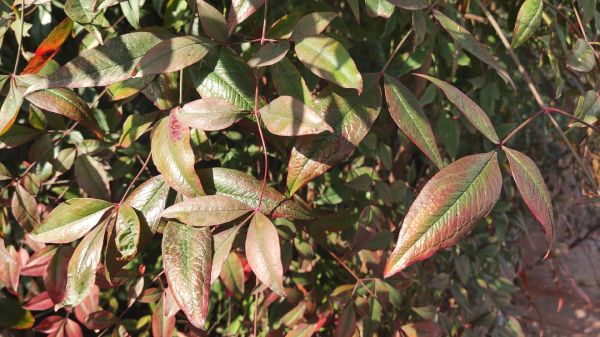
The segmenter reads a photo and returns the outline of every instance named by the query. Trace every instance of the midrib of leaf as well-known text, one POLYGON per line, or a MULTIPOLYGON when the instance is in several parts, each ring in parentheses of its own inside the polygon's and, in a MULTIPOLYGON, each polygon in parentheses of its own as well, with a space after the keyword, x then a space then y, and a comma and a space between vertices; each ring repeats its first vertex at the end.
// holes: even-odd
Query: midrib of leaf
MULTIPOLYGON (((511 154, 510 155, 515 161, 519 163, 522 168, 524 168, 523 170, 527 175, 530 181, 536 186, 538 190, 545 190, 547 186, 543 185, 539 184, 539 183, 532 174, 531 174, 529 169, 527 169, 528 166, 523 164, 523 163, 518 157, 511 154)), ((548 199, 546 193, 539 193, 543 199, 545 205, 551 204, 551 200, 548 199)), ((552 217, 553 216, 551 211, 550 213, 552 217)))
MULTIPOLYGON (((274 274, 270 261, 264 261, 269 273, 269 280, 272 284, 274 281, 272 275, 274 274)), ((259 249, 263 258, 263 259, 271 255, 268 255, 262 244, 262 240, 259 239, 257 243, 259 249)), ((257 230, 257 239, 260 235, 261 236, 259 232, 257 230)), ((263 223, 259 226, 264 227, 263 223)), ((258 224, 258 219, 257 221, 257 226, 258 224)), ((263 227, 263 232, 264 230, 264 228, 263 227)))
MULTIPOLYGON (((429 225, 425 231, 420 234, 418 239, 411 244, 412 247, 424 239, 429 232, 436 229, 439 225, 443 218, 447 216, 450 211, 451 213, 458 204, 459 209, 462 202, 463 198, 467 197, 467 193, 469 193, 472 187, 476 186, 479 180, 484 178, 483 172, 485 172, 490 164, 490 161, 494 158, 494 154, 491 154, 490 157, 482 167, 482 168, 475 176, 472 181, 467 184, 464 190, 460 191, 460 196, 455 200, 446 208, 440 211, 436 216, 437 219, 430 225, 429 225)), ((455 230, 452 234, 450 238, 454 237, 459 231, 455 230)), ((442 243, 443 242, 439 242, 438 245, 442 243)), ((447 241, 448 239, 444 240, 447 241)))
POLYGON ((537 15, 537 13, 543 9, 543 1, 540 0, 538 8, 536 8, 534 13, 531 17, 523 31, 523 34, 519 37, 518 41, 519 43, 523 43, 525 41, 522 41, 523 37, 528 37, 532 31, 534 29, 533 24, 537 15))

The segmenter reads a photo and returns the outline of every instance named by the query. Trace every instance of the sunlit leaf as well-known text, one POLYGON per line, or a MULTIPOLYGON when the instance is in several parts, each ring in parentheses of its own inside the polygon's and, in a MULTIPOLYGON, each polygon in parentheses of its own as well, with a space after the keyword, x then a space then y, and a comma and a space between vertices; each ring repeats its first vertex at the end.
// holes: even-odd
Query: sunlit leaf
POLYGON ((211 41, 201 37, 191 36, 180 36, 162 41, 150 49, 141 59, 134 70, 132 75, 138 77, 150 75, 177 71, 189 66, 199 61, 206 55, 213 45, 211 41))
POLYGON ((394 11, 394 5, 389 2, 390 1, 384 0, 365 0, 365 4, 367 13, 370 17, 378 17, 389 18, 394 11))
POLYGON ((235 293, 235 292, 244 294, 244 282, 245 278, 243 265, 241 260, 237 253, 231 251, 220 273, 220 277, 224 285, 230 292, 235 293))
POLYGON ((415 262, 426 259, 439 250, 453 245, 470 232, 478 222, 486 216, 492 209, 501 194, 502 180, 496 152, 489 153, 466 156, 454 162, 443 169, 427 182, 415 200, 404 218, 397 243, 387 262, 384 272, 384 277, 389 277, 399 272, 415 262))
POLYGON ((54 57, 71 33, 73 26, 73 21, 68 18, 64 18, 59 24, 55 26, 46 38, 39 45, 35 52, 35 56, 30 59, 28 64, 21 74, 32 74, 36 73, 42 69, 48 61, 54 57))
POLYGON ((142 89, 142 93, 154 104, 154 106, 160 110, 170 110, 178 104, 178 98, 177 81, 175 81, 175 77, 169 75, 173 74, 166 73, 157 75, 146 87, 142 89))
POLYGON ((306 37, 317 35, 324 31, 331 22, 337 15, 336 13, 332 12, 316 12, 305 15, 296 23, 291 36, 294 40, 298 41, 306 37))
POLYGON ((429 7, 430 5, 427 0, 386 0, 389 2, 393 4, 398 7, 409 10, 419 10, 424 9, 429 7))
POLYGON ((280 96, 259 110, 260 116, 266 127, 271 133, 282 136, 299 136, 313 134, 317 134, 326 131, 333 132, 333 129, 327 123, 322 116, 298 100, 290 96, 280 96))
POLYGON ((167 316, 165 310, 165 297, 164 292, 161 297, 152 314, 152 337, 172 337, 175 329, 176 320, 175 316, 167 316))
POLYGON ((238 232, 242 225, 238 225, 213 235, 214 246, 214 250, 211 273, 211 284, 215 282, 219 277, 219 276, 231 250, 234 240, 238 232))
POLYGON ((157 117, 159 113, 153 113, 145 114, 141 115, 135 114, 129 115, 123 124, 123 130, 119 139, 118 146, 126 148, 130 146, 149 129, 151 125, 157 117))
POLYGON ((190 133, 189 128, 182 125, 176 118, 175 111, 172 111, 169 116, 162 119, 155 128, 152 136, 151 147, 153 161, 159 172, 161 172, 166 182, 173 188, 184 195, 190 197, 205 194, 199 179, 194 170, 195 157, 190 144, 190 133))
POLYGON ((261 7, 266 0, 232 0, 231 4, 232 2, 231 9, 227 20, 228 30, 230 34, 235 28, 238 25, 249 17, 261 7))
POLYGON ((140 29, 140 15, 141 5, 140 0, 120 0, 119 4, 124 16, 132 27, 136 29, 140 29))
POLYGON ((281 61, 271 66, 270 68, 273 84, 275 88, 280 96, 291 96, 301 101, 306 105, 314 108, 314 104, 312 100, 312 96, 302 75, 288 58, 283 58, 281 61))
POLYGON ((175 221, 169 221, 164 231, 162 246, 163 259, 165 272, 170 287, 177 303, 193 325, 199 328, 203 327, 208 311, 209 290, 212 259, 212 241, 210 229, 206 227, 195 228, 175 221))
POLYGON ((0 135, 5 134, 11 127, 16 120, 19 111, 21 107, 23 101, 23 97, 21 93, 17 88, 14 80, 10 80, 10 87, 7 95, 2 104, 0 111, 0 135))
POLYGON ((39 223, 40 219, 35 198, 24 188, 19 184, 17 184, 12 198, 11 205, 12 213, 16 221, 29 232, 39 223))
POLYGON ((241 111, 241 109, 222 99, 216 98, 204 98, 184 104, 181 109, 176 110, 176 117, 178 121, 185 126, 208 131, 219 130, 227 128, 243 117, 246 113, 241 111))
POLYGON ((385 94, 390 114, 398 126, 419 149, 439 168, 443 167, 443 162, 435 141, 435 137, 430 124, 417 99, 402 83, 393 77, 387 74, 384 76, 385 82, 385 94))
POLYGON ((256 212, 250 223, 245 243, 245 250, 247 259, 249 264, 257 278, 274 292, 280 296, 285 296, 285 291, 283 287, 283 268, 281 260, 281 255, 278 232, 272 222, 264 215, 260 212, 256 212))
POLYGON ((160 213, 164 210, 168 195, 169 188, 162 175, 158 175, 149 179, 132 191, 130 195, 123 201, 123 205, 130 206, 142 213, 148 226, 153 233, 157 231, 160 220, 160 213))
POLYGON ((519 10, 513 32, 512 43, 511 41, 512 48, 516 48, 523 44, 526 40, 530 38, 540 25, 543 11, 543 0, 525 0, 519 10))
POLYGON ((167 218, 176 219, 188 225, 197 227, 217 225, 231 221, 238 218, 252 209, 248 206, 233 198, 221 195, 208 195, 184 200, 169 207, 162 212, 161 216, 167 218))
POLYGON ((316 75, 332 82, 344 88, 353 88, 361 92, 363 88, 363 81, 362 77, 350 55, 344 47, 337 41, 331 38, 322 36, 310 36, 302 39, 296 42, 295 49, 298 59, 312 72, 316 75))
POLYGON ((113 205, 109 202, 103 200, 84 198, 79 198, 66 201, 55 208, 44 221, 34 228, 31 235, 34 240, 47 243, 67 243, 79 239, 84 235, 100 221, 105 214, 113 205))

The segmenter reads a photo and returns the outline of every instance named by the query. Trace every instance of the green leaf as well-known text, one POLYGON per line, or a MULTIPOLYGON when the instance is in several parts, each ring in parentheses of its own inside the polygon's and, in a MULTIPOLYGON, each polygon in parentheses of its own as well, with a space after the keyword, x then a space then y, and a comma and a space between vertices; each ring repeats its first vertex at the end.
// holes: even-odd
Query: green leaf
POLYGON ((117 101, 131 97, 137 94, 145 88, 154 80, 155 76, 145 76, 147 77, 135 78, 130 78, 124 81, 119 82, 109 85, 108 89, 113 101, 117 101))
POLYGON ((194 166, 195 160, 193 151, 190 144, 190 133, 189 129, 181 124, 176 118, 175 111, 177 108, 171 112, 169 116, 162 119, 155 128, 151 141, 151 145, 152 159, 158 171, 162 173, 166 182, 173 188, 187 197, 191 197, 205 194, 199 179, 194 170, 194 166))
POLYGON ((74 164, 75 170, 75 178, 79 186, 91 197, 106 200, 110 200, 110 188, 108 175, 101 163, 96 160, 92 157, 86 154, 79 154, 76 159, 74 164))
POLYGON ((332 82, 344 88, 354 88, 361 92, 363 88, 363 81, 362 77, 350 55, 344 47, 337 41, 331 38, 322 36, 314 36, 304 38, 296 42, 295 49, 298 59, 312 72, 316 75, 332 82))
POLYGON ((133 114, 129 115, 123 124, 123 130, 119 139, 118 143, 117 143, 119 147, 128 148, 148 130, 158 115, 158 111, 153 113, 150 113, 141 115, 137 114, 133 114))
POLYGON ((120 0, 119 4, 124 16, 131 26, 135 29, 140 29, 140 11, 141 7, 140 0, 120 0))
POLYGON ((444 166, 442 159, 437 147, 434 135, 429 122, 415 96, 399 81, 393 77, 386 74, 384 77, 384 82, 385 94, 390 114, 398 126, 423 153, 439 168, 444 166))
POLYGON ((549 250, 554 239, 555 225, 550 192, 544 181, 541 173, 533 160, 526 155, 518 151, 505 147, 503 149, 507 156, 513 178, 526 205, 534 216, 543 227, 549 244, 549 250))
POLYGON ((121 205, 117 214, 114 229, 115 236, 114 237, 114 243, 120 255, 118 258, 119 260, 130 261, 137 253, 143 238, 144 233, 141 222, 136 212, 136 210, 129 206, 125 205, 121 205))
POLYGON ((29 88, 26 93, 41 89, 63 87, 72 88, 96 86, 104 86, 125 80, 131 77, 132 72, 145 54, 153 47, 164 39, 169 37, 167 33, 144 31, 121 35, 106 41, 104 44, 92 49, 84 51, 80 55, 63 66, 55 72, 37 82, 29 88))
POLYGON ((137 77, 177 71, 187 67, 202 60, 204 57, 214 45, 210 40, 201 37, 191 36, 180 36, 165 40, 157 44, 148 51, 141 59, 134 70, 132 75, 137 77))
POLYGON ((206 227, 195 228, 175 221, 168 221, 164 231, 162 249, 164 268, 168 283, 176 302, 186 315, 192 324, 198 328, 202 328, 208 313, 208 309, 210 286, 210 278, 212 259, 212 240, 210 229, 206 227))
POLYGON ((297 139, 292 151, 288 167, 287 186, 289 195, 293 194, 300 188, 311 180, 325 172, 340 161, 347 159, 369 131, 373 123, 378 116, 381 106, 381 92, 377 83, 377 75, 365 75, 366 90, 360 95, 355 91, 332 86, 324 90, 317 99, 316 104, 319 112, 323 115, 326 122, 333 128, 334 132, 301 137, 297 139))
POLYGON ((595 62, 594 49, 583 39, 579 38, 575 43, 572 52, 567 59, 567 67, 573 70, 580 72, 588 72, 592 70, 595 66, 595 62))
POLYGON ((227 25, 225 18, 222 13, 215 8, 209 4, 202 0, 197 1, 199 20, 200 18, 200 23, 205 33, 210 37, 215 40, 219 42, 223 42, 227 41, 229 35, 227 25))
POLYGON ((373 17, 382 17, 387 19, 393 14, 394 10, 394 5, 386 0, 365 0, 365 4, 368 16, 373 17))
POLYGON ((69 307, 75 307, 90 293, 94 284, 96 275, 96 270, 101 258, 106 226, 106 221, 102 225, 98 226, 88 234, 85 237, 77 246, 69 262, 67 276, 66 293, 65 297, 61 303, 61 305, 69 307))
POLYGON ((253 217, 249 226, 245 243, 245 253, 249 264, 257 278, 274 292, 280 296, 286 296, 283 284, 283 268, 281 260, 281 253, 278 234, 276 229, 272 222, 264 215, 260 212, 256 212, 253 217))
POLYGON ((165 218, 176 219, 188 225, 196 227, 217 225, 229 222, 236 219, 252 210, 252 208, 241 202, 233 198, 221 195, 208 195, 184 200, 169 207, 162 212, 161 216, 165 218))
POLYGON ((24 188, 20 184, 16 184, 15 191, 12 197, 11 204, 11 208, 14 219, 28 232, 31 232, 33 228, 39 224, 40 219, 39 212, 37 208, 37 203, 34 197, 24 188))
POLYGON ((502 78, 514 88, 516 87, 510 76, 504 68, 498 63, 496 59, 469 31, 440 12, 435 9, 433 12, 436 19, 440 24, 448 33, 455 42, 457 44, 464 49, 495 70, 499 75, 502 78))
POLYGON ((168 76, 172 74, 161 74, 156 76, 152 82, 141 91, 159 110, 170 110, 178 104, 177 88, 178 84, 174 76, 168 76))
POLYGON ((333 132, 333 129, 327 123, 322 116, 298 100, 290 96, 280 96, 259 110, 260 116, 266 127, 271 133, 282 136, 297 136, 313 134, 317 134, 326 131, 333 132))
POLYGON ((430 5, 427 0, 386 0, 389 2, 393 4, 398 7, 409 10, 419 10, 428 8, 430 5))
POLYGON ((357 328, 356 323, 356 314, 354 309, 354 305, 351 300, 344 308, 340 314, 339 319, 336 325, 335 334, 336 337, 353 337, 357 328))
POLYGON ((465 116, 470 123, 487 138, 495 144, 499 144, 500 141, 493 126, 486 113, 470 98, 461 91, 448 83, 430 76, 422 74, 414 74, 430 81, 441 89, 447 97, 465 116))
POLYGON ((262 6, 265 0, 232 0, 231 10, 229 14, 227 22, 229 34, 234 31, 235 27, 252 15, 258 8, 262 6))
POLYGON ((91 24, 95 22, 100 14, 96 9, 97 0, 67 0, 64 5, 65 14, 72 19, 72 20, 81 24, 91 24))
POLYGON ((32 238, 37 241, 47 243, 69 243, 82 237, 101 220, 106 213, 112 208, 113 204, 103 200, 84 198, 77 198, 66 201, 55 208, 42 223, 35 227, 31 234, 32 238))
POLYGON ((157 230, 159 225, 161 212, 164 210, 168 196, 169 188, 162 175, 158 175, 149 179, 139 186, 124 200, 123 205, 132 207, 142 213, 148 226, 154 234, 157 230))
POLYGON ((246 63, 241 60, 226 49, 222 48, 214 53, 210 53, 198 72, 192 76, 196 89, 202 98, 217 98, 222 99, 234 105, 243 110, 253 110, 254 106, 254 77, 246 63))
POLYGON ((298 41, 306 37, 317 35, 324 31, 331 22, 337 15, 336 13, 332 12, 316 12, 305 15, 301 18, 296 24, 292 32, 291 38, 298 41))
POLYGON ((7 95, 0 109, 0 135, 5 134, 15 122, 23 101, 23 97, 21 93, 17 88, 15 80, 10 80, 10 87, 7 95))
POLYGON ((232 247, 234 240, 242 225, 241 224, 228 229, 213 235, 214 247, 213 261, 211 273, 211 284, 215 282, 219 277, 223 266, 227 259, 232 247))
POLYGON ((232 125, 248 113, 241 112, 241 109, 230 103, 222 99, 216 98, 204 98, 187 103, 180 108, 176 113, 176 119, 186 126, 208 131, 220 130, 225 129, 232 125))
POLYGON ((543 0, 525 0, 519 10, 513 32, 512 43, 511 41, 512 48, 516 48, 523 44, 528 39, 529 39, 538 28, 541 22, 543 10, 543 0))
POLYGON ((282 60, 288 52, 290 47, 289 42, 284 41, 277 43, 268 43, 264 45, 260 46, 257 52, 253 54, 251 58, 247 62, 250 67, 255 68, 267 66, 272 65, 282 60))
MULTIPOLYGON (((198 170, 198 174, 208 194, 216 194, 228 196, 237 200, 253 208, 256 208, 261 194, 262 182, 249 175, 239 171, 231 169, 214 167, 198 170)), ((267 186, 264 191, 260 205, 260 211, 273 217, 281 217, 292 219, 306 220, 311 219, 311 214, 294 201, 286 199, 284 195, 271 187, 267 186)))
POLYGON ((275 64, 270 67, 271 75, 274 86, 280 96, 291 96, 299 100, 304 102, 307 106, 314 107, 311 93, 304 79, 298 70, 288 58, 283 58, 282 61, 275 64))
POLYGON ((502 178, 495 151, 489 153, 466 156, 454 162, 443 169, 427 182, 409 209, 403 221, 396 247, 390 255, 384 270, 384 277, 389 277, 399 272, 415 262, 428 258, 439 250, 454 245, 471 231, 478 222, 486 216, 492 209, 500 195, 502 184, 502 178))

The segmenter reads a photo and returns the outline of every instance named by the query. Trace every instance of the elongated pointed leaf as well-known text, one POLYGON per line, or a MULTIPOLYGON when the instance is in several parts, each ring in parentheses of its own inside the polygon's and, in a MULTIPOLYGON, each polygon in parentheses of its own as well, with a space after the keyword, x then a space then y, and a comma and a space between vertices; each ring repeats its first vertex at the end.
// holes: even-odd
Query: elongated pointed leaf
POLYGON ((112 203, 102 200, 86 198, 78 198, 66 201, 55 208, 46 219, 36 227, 34 229, 31 234, 32 238, 37 241, 47 243, 68 243, 78 239, 85 235, 90 229, 97 225, 108 210, 113 206, 112 203))
POLYGON ((180 108, 176 113, 176 119, 186 126, 208 131, 221 130, 230 126, 243 117, 246 113, 242 112, 240 108, 222 99, 214 98, 204 98, 187 103, 180 108))
POLYGON ((337 15, 336 13, 332 12, 316 12, 305 15, 296 23, 291 36, 294 40, 298 41, 306 37, 317 35, 324 31, 331 22, 337 15))
POLYGON ((274 64, 278 62, 285 57, 290 47, 289 42, 284 41, 277 43, 269 43, 262 45, 256 53, 255 52, 247 63, 250 67, 255 68, 267 66, 274 64))
POLYGON ((312 96, 304 79, 298 70, 288 58, 283 58, 282 61, 275 64, 270 67, 273 84, 277 92, 281 96, 291 96, 301 101, 306 105, 314 108, 314 104, 312 100, 312 96))
POLYGON ((298 100, 290 96, 279 96, 260 110, 260 116, 266 127, 271 133, 282 136, 297 136, 313 134, 317 134, 326 131, 333 132, 333 129, 327 123, 322 116, 298 100))
POLYGON ((419 10, 424 9, 429 7, 430 5, 427 0, 386 0, 389 2, 393 4, 398 7, 409 10, 419 10))
MULTIPOLYGON (((236 170, 224 168, 206 168, 198 171, 201 180, 208 194, 217 194, 231 197, 253 208, 257 207, 261 192, 262 182, 242 172, 236 170)), ((273 217, 282 217, 290 219, 295 219, 306 220, 311 219, 311 214, 295 202, 291 200, 287 200, 285 196, 268 185, 265 189, 260 207, 260 211, 273 217)))
POLYGON ((17 88, 15 80, 10 80, 10 87, 8 93, 1 106, 0 111, 0 135, 5 134, 15 122, 23 101, 23 97, 21 93, 17 88))
POLYGON ((518 151, 504 147, 513 177, 521 195, 527 206, 536 219, 542 224, 544 230, 550 247, 554 239, 555 226, 550 192, 547 187, 539 170, 533 160, 526 155, 518 151))
POLYGON ((218 225, 234 220, 253 209, 245 204, 233 198, 221 195, 208 195, 184 200, 184 201, 176 204, 166 209, 162 212, 161 216, 165 218, 176 219, 188 225, 196 227, 218 225))
POLYGON ((344 88, 354 88, 361 92, 363 88, 363 81, 362 77, 350 55, 344 47, 337 41, 331 38, 322 36, 314 36, 304 38, 296 42, 295 49, 298 59, 312 72, 316 75, 332 82, 344 88))
POLYGON ((385 80, 385 94, 389 109, 390 114, 398 126, 425 155, 439 168, 443 167, 443 162, 436 144, 435 138, 429 122, 415 96, 399 81, 393 77, 386 74, 384 78, 385 80))
POLYGON ((107 41, 102 45, 93 49, 84 51, 77 57, 46 78, 39 81, 28 89, 27 93, 40 89, 61 87, 72 88, 109 85, 129 78, 131 73, 144 55, 153 47, 164 39, 169 37, 166 33, 150 32, 135 32, 115 37, 107 41))
POLYGON ((395 249, 390 255, 384 270, 384 277, 389 277, 399 272, 415 262, 426 259, 439 250, 455 244, 472 230, 474 226, 490 212, 498 199, 501 191, 502 179, 496 152, 491 152, 483 154, 471 155, 458 160, 438 172, 423 188, 411 206, 404 219, 395 249))
POLYGON ((30 59, 28 64, 21 74, 34 74, 41 70, 46 64, 50 60, 54 57, 71 33, 73 26, 73 20, 66 18, 56 26, 52 30, 46 38, 40 44, 36 50, 34 57, 30 59))
POLYGON ((523 44, 526 40, 532 36, 539 26, 541 22, 543 10, 543 0, 525 0, 519 10, 513 32, 512 43, 511 41, 512 48, 516 48, 523 44))
POLYGON ((137 77, 177 71, 189 66, 201 60, 209 51, 214 45, 211 41, 205 38, 193 36, 181 36, 165 40, 152 47, 141 59, 139 63, 134 70, 133 75, 137 77))
POLYGON ((95 281, 97 264, 99 264, 102 253, 102 249, 104 241, 106 226, 106 221, 102 225, 98 226, 93 230, 79 243, 70 260, 68 268, 66 290, 66 294, 61 304, 65 306, 73 307, 79 304, 91 291, 95 281))
POLYGON ((245 280, 243 263, 237 253, 231 251, 226 261, 220 274, 220 277, 225 287, 232 293, 244 293, 244 280, 245 280))
POLYGON ((190 132, 188 128, 182 125, 175 117, 175 111, 172 111, 169 116, 161 120, 156 127, 152 136, 151 145, 152 157, 153 161, 159 172, 161 172, 166 182, 173 188, 184 195, 190 197, 205 194, 199 179, 194 170, 195 157, 190 144, 190 132))
POLYGON ((474 127, 491 141, 498 145, 500 141, 493 126, 486 113, 471 99, 461 91, 448 83, 433 77, 422 74, 414 74, 430 81, 440 88, 451 102, 464 114, 467 119, 474 127))
POLYGON ((74 250, 71 246, 58 246, 58 249, 48 265, 43 277, 44 285, 49 296, 56 305, 62 302, 65 296, 69 260, 74 250))
POLYGON ((237 25, 244 21, 254 13, 262 6, 265 0, 232 0, 231 10, 228 17, 227 22, 229 34, 233 31, 237 25))
POLYGON ((72 19, 72 20, 81 24, 93 24, 99 14, 96 5, 98 0, 66 0, 64 7, 65 14, 72 19))
POLYGON ((213 235, 214 247, 213 262, 211 272, 211 284, 215 282, 218 279, 224 264, 227 259, 232 247, 235 238, 241 227, 241 224, 228 229, 213 235))
POLYGON ((441 25, 448 33, 456 43, 483 62, 485 63, 495 70, 499 75, 502 78, 514 88, 516 87, 510 76, 502 66, 498 62, 494 56, 466 29, 442 13, 434 9, 434 16, 441 25))
POLYGON ((140 11, 141 7, 140 0, 124 0, 119 2, 120 7, 125 17, 131 26, 136 29, 140 29, 140 11))
POLYGON ((178 104, 178 97, 177 88, 178 84, 174 76, 169 76, 173 74, 158 74, 141 92, 160 110, 170 110, 178 104))
POLYGON ((365 4, 367 13, 370 17, 378 17, 389 18, 393 14, 394 10, 394 5, 386 0, 365 0, 365 4))
POLYGON ((123 131, 118 142, 118 146, 125 148, 130 146, 149 129, 151 125, 158 116, 158 111, 153 113, 145 114, 141 115, 135 114, 129 115, 123 124, 123 131))
POLYGON ((102 164, 92 157, 86 154, 82 154, 77 157, 74 164, 75 170, 75 178, 79 186, 91 197, 106 200, 110 200, 110 188, 108 179, 108 175, 102 164))
POLYGON ((245 244, 245 250, 247 259, 249 264, 257 278, 274 292, 280 296, 285 296, 283 284, 283 268, 281 260, 281 253, 278 234, 276 229, 272 222, 264 215, 260 212, 256 212, 250 223, 245 244))
POLYGON ((135 210, 129 206, 121 205, 117 214, 114 230, 115 232, 114 243, 116 248, 119 253, 118 259, 124 261, 130 261, 137 253, 144 236, 144 229, 142 228, 142 224, 135 210))
POLYGON ((11 202, 12 213, 15 219, 26 231, 30 232, 33 228, 39 224, 40 219, 39 212, 37 208, 37 203, 33 195, 32 195, 23 187, 19 184, 17 184, 11 202))
POLYGON ((124 200, 123 205, 130 206, 134 208, 142 213, 150 230, 154 233, 157 231, 160 220, 160 213, 164 210, 168 195, 169 187, 161 174, 148 180, 139 186, 124 200))
POLYGON ((172 337, 174 333, 176 321, 176 317, 174 315, 168 316, 166 311, 165 304, 165 300, 166 296, 164 292, 152 314, 152 337, 172 337))
POLYGON ((381 106, 381 92, 376 81, 376 75, 365 75, 365 90, 360 96, 354 91, 332 86, 324 90, 317 99, 316 105, 328 124, 334 129, 334 133, 323 133, 316 135, 306 136, 298 138, 293 148, 288 166, 287 187, 290 195, 314 178, 324 173, 340 161, 346 159, 367 134, 378 116, 381 106))
POLYGON ((228 29, 226 20, 222 13, 212 6, 203 0, 199 0, 197 3, 198 9, 198 13, 200 21, 202 28, 207 35, 213 39, 220 42, 225 42, 228 37, 228 29))
POLYGON ((194 326, 202 328, 206 319, 208 308, 210 277, 212 261, 212 240, 210 229, 206 227, 195 228, 175 221, 169 221, 164 232, 162 246, 163 260, 165 272, 169 286, 177 303, 194 326))
POLYGON ((354 305, 351 300, 345 307, 340 314, 335 331, 335 337, 352 337, 357 329, 356 324, 356 314, 354 309, 354 305))

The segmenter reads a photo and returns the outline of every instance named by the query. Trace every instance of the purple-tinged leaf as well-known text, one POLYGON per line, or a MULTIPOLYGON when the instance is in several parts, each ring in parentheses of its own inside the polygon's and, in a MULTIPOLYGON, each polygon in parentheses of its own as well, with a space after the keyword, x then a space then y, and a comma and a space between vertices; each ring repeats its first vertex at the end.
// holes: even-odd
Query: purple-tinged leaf
POLYGON ((110 190, 109 177, 103 165, 93 157, 86 154, 81 154, 77 156, 74 164, 75 172, 75 179, 80 187, 88 196, 104 200, 110 200, 111 195, 110 190))
POLYGON ((499 144, 500 141, 490 120, 486 113, 470 98, 465 94, 455 87, 446 82, 433 77, 422 74, 414 74, 417 76, 427 79, 440 88, 451 102, 462 112, 470 123, 487 138, 495 144, 499 144))
POLYGON ((252 56, 247 62, 250 67, 254 68, 263 67, 275 64, 283 59, 289 50, 290 46, 288 41, 284 41, 277 43, 268 43, 260 47, 252 56))
POLYGON ((57 250, 56 254, 53 256, 47 268, 43 278, 45 287, 49 296, 56 305, 62 302, 66 294, 66 290, 68 267, 69 262, 74 250, 71 246, 60 246, 57 250))
POLYGON ((265 0, 232 0, 231 10, 229 14, 227 22, 229 35, 235 28, 235 27, 245 20, 258 10, 258 8, 264 4, 265 0))
POLYGON ((219 277, 219 276, 231 250, 234 240, 242 225, 238 225, 213 235, 214 247, 213 261, 211 273, 211 284, 215 282, 219 277))
POLYGON ((518 151, 505 147, 504 148, 510 167, 512 176, 525 203, 534 216, 542 225, 548 241, 549 249, 554 239, 555 225, 550 192, 543 179, 542 175, 533 160, 526 155, 518 151))
POLYGON ((179 36, 160 42, 149 50, 141 59, 131 75, 138 77, 177 71, 200 61, 209 51, 215 44, 206 38, 191 36, 179 36))
POLYGON ((184 200, 169 207, 162 212, 161 216, 165 218, 176 219, 188 225, 196 227, 219 225, 236 219, 252 210, 249 206, 237 200, 227 196, 221 195, 208 195, 184 200))
POLYGON ((426 259, 439 250, 453 245, 468 234, 478 222, 486 216, 493 208, 500 195, 502 184, 502 178, 495 151, 489 153, 466 156, 445 167, 427 182, 411 206, 404 219, 395 249, 390 255, 384 270, 384 277, 389 277, 399 272, 415 262, 426 259))
POLYGON ((354 309, 354 305, 351 300, 345 307, 340 314, 337 322, 335 331, 334 336, 337 337, 352 337, 357 329, 356 322, 356 314, 354 309))
POLYGON ((196 128, 201 130, 210 131, 226 129, 247 114, 239 108, 223 99, 215 98, 200 99, 184 104, 181 109, 177 109, 176 116, 177 120, 187 127, 196 128))
POLYGON ((324 31, 331 22, 337 15, 336 13, 332 12, 313 12, 302 17, 296 24, 293 30, 291 37, 296 41, 298 41, 306 37, 317 35, 324 31))
POLYGON ((212 240, 210 229, 206 227, 194 227, 174 221, 168 221, 163 234, 162 249, 164 268, 169 286, 177 303, 193 325, 199 328, 203 328, 208 311, 208 305, 210 285, 210 279, 212 260, 212 240))
POLYGON ((97 225, 104 215, 108 211, 112 208, 113 204, 102 200, 86 198, 77 198, 66 201, 55 208, 45 220, 33 229, 31 236, 34 240, 46 243, 68 243, 78 239, 85 235, 90 229, 97 225))
POLYGON ((264 107, 260 109, 260 116, 267 129, 274 134, 282 136, 299 136, 313 134, 317 134, 326 131, 333 132, 333 129, 327 123, 322 116, 307 106, 301 101, 290 96, 279 96, 264 107))
POLYGON ((430 124, 415 96, 398 80, 391 76, 386 74, 384 77, 384 83, 386 100, 388 104, 390 114, 402 132, 439 168, 443 167, 443 162, 435 141, 435 137, 430 124))
POLYGON ((281 258, 281 253, 278 234, 274 224, 264 215, 260 212, 256 212, 253 217, 249 226, 245 243, 245 250, 247 259, 249 264, 257 278, 274 292, 280 296, 286 296, 283 284, 283 268, 281 258))
POLYGON ((165 303, 165 297, 164 292, 159 301, 152 314, 152 337, 172 337, 175 330, 176 319, 175 316, 168 316, 166 315, 164 303, 165 303))
POLYGON ((222 13, 214 7, 206 2, 202 0, 197 1, 199 20, 202 28, 207 35, 213 39, 219 42, 225 42, 228 38, 228 29, 226 20, 222 13))
POLYGON ((244 294, 244 282, 245 280, 243 264, 238 254, 231 251, 221 271, 220 276, 223 284, 230 293, 237 293, 244 294))
POLYGON ((190 144, 190 132, 188 127, 182 125, 176 118, 176 110, 180 108, 175 108, 169 115, 161 120, 155 128, 151 141, 152 158, 155 165, 159 172, 161 172, 166 182, 173 188, 182 194, 188 197, 192 197, 205 194, 199 179, 194 170, 194 166, 195 160, 193 151, 190 144))

